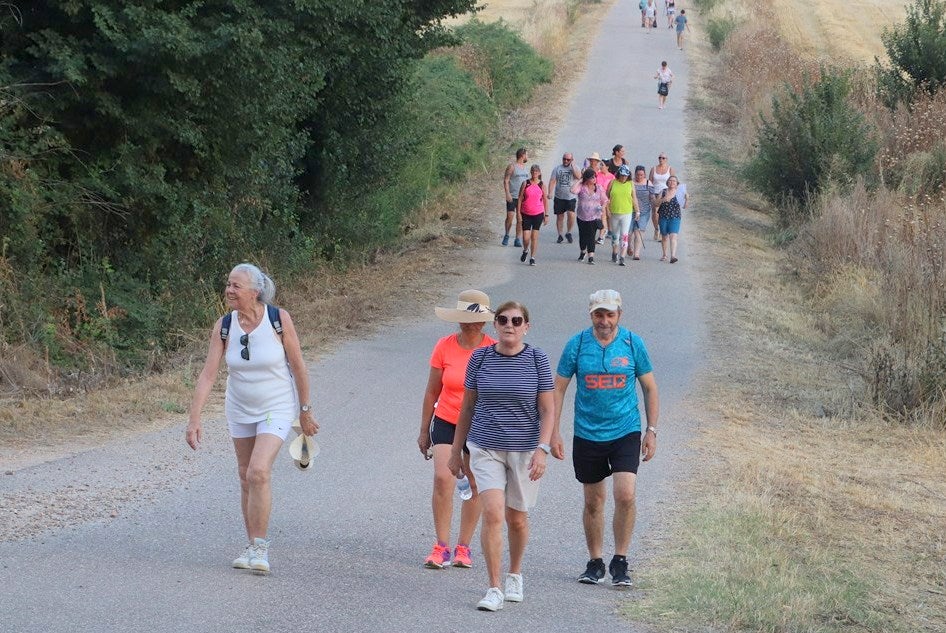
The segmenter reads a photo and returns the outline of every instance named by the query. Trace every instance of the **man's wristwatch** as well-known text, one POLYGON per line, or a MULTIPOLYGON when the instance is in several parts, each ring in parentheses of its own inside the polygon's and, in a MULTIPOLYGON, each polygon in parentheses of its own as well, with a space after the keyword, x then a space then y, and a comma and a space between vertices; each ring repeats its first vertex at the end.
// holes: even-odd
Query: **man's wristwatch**
POLYGON ((646 431, 652 432, 656 437, 657 435, 657 428, 653 426, 648 426, 646 429, 646 431))
POLYGON ((300 412, 304 413, 312 410, 312 405, 308 404, 301 405, 300 412))
POLYGON ((551 450, 551 446, 549 444, 541 443, 539 443, 537 448, 541 449, 544 453, 549 454, 550 454, 551 450))

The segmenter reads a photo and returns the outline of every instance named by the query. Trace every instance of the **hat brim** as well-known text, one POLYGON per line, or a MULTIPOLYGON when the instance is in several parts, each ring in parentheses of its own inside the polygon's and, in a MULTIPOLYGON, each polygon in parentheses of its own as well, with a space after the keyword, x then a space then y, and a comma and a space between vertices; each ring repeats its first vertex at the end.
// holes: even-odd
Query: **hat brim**
POLYGON ((315 457, 320 453, 320 448, 317 442, 311 437, 300 434, 289 444, 289 453, 295 464, 301 470, 306 470, 310 469, 315 457))
POLYGON ((608 303, 602 303, 594 306, 589 309, 589 314, 594 312, 597 310, 602 309, 610 311, 621 311, 621 306, 616 304, 608 303))
POLYGON ((485 323, 493 321, 494 316, 492 312, 475 312, 464 310, 435 307, 435 313, 437 317, 445 321, 457 323, 485 323))

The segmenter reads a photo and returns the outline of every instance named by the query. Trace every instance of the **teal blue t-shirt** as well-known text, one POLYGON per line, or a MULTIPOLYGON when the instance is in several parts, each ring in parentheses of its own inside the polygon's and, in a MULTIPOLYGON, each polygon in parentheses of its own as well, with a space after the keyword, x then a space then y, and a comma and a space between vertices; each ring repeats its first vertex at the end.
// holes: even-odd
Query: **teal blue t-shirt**
POLYGON ((571 338, 565 346, 557 368, 557 374, 565 378, 577 377, 575 404, 574 435, 583 439, 599 442, 613 441, 630 433, 641 430, 641 424, 636 386, 638 377, 651 372, 652 366, 642 339, 623 327, 619 327, 618 335, 607 347, 603 347, 594 336, 592 328, 588 328, 571 338))

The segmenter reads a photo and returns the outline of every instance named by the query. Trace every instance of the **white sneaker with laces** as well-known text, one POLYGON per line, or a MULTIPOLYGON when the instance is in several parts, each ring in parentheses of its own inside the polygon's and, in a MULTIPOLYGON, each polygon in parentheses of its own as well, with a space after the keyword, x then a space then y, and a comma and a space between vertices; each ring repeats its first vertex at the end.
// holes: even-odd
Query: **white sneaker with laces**
POLYGON ((477 609, 481 610, 494 612, 503 609, 504 594, 498 587, 490 587, 485 596, 477 605, 477 609))
POLYGON ((240 556, 233 560, 232 565, 233 568, 242 569, 250 569, 250 561, 252 554, 252 545, 247 545, 240 556))
POLYGON ((521 574, 506 573, 504 587, 505 601, 514 602, 523 602, 523 578, 521 574))
POLYGON ((256 537, 251 548, 249 567, 254 570, 259 572, 266 573, 270 573, 270 565, 268 559, 268 549, 270 542, 264 539, 256 537))

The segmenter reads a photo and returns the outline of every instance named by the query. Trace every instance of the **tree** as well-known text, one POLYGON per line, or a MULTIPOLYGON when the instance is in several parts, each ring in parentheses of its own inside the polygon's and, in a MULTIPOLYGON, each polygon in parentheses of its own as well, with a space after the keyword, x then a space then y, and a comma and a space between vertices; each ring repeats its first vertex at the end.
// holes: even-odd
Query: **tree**
POLYGON ((885 30, 881 36, 891 67, 880 67, 878 60, 879 83, 888 103, 893 104, 908 97, 915 89, 923 89, 932 95, 946 83, 946 3, 942 0, 916 0, 912 6, 907 7, 907 16, 905 22, 885 30))

